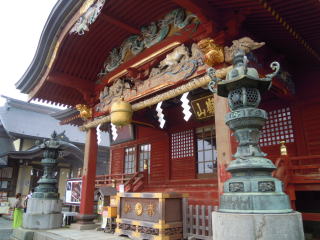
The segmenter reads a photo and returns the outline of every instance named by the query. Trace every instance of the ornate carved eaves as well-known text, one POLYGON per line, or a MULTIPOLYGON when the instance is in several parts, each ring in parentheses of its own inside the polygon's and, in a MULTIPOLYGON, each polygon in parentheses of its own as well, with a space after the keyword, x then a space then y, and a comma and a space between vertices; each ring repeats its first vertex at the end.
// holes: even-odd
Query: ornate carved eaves
POLYGON ((82 35, 87 31, 89 31, 89 26, 93 23, 95 22, 101 11, 104 5, 106 0, 87 0, 83 5, 80 10, 81 13, 83 13, 81 16, 71 29, 69 33, 71 34, 73 33, 77 33, 78 35, 82 35))
POLYGON ((117 68, 123 63, 145 50, 160 42, 169 36, 173 35, 191 23, 197 21, 197 16, 193 14, 186 12, 183 8, 178 8, 165 15, 164 18, 156 22, 152 22, 147 26, 143 26, 139 34, 132 35, 122 42, 122 44, 117 48, 112 49, 104 64, 102 72, 98 75, 102 76, 108 73, 113 71, 117 68))
POLYGON ((159 64, 159 65, 151 70, 148 78, 144 81, 137 79, 119 78, 109 87, 105 87, 103 91, 100 92, 100 102, 96 107, 96 112, 104 112, 109 110, 109 105, 115 100, 123 96, 125 101, 131 102, 154 93, 173 86, 180 83, 185 82, 192 78, 196 77, 204 73, 206 68, 202 60, 203 56, 202 52, 198 49, 197 45, 193 44, 190 51, 185 45, 181 45, 168 54, 166 56, 159 64))

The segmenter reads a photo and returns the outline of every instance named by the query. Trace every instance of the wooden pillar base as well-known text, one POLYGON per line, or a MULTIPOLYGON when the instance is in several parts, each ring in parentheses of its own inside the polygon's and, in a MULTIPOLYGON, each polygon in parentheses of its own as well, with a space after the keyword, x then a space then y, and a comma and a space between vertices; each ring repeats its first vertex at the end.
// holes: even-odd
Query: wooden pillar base
POLYGON ((96 215, 94 214, 79 214, 76 216, 76 220, 77 222, 73 224, 72 223, 70 227, 71 229, 84 230, 90 230, 95 229, 99 226, 93 221, 96 217, 96 215))

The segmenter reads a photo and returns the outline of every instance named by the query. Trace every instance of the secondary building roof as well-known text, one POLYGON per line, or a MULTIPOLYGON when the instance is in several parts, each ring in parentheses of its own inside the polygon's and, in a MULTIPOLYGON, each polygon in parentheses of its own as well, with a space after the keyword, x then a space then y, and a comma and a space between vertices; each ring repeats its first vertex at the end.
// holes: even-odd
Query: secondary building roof
MULTIPOLYGON (((54 108, 26 102, 14 99, 9 97, 5 97, 7 101, 3 107, 0 107, 0 121, 8 135, 12 137, 17 137, 28 136, 32 138, 49 138, 54 130, 58 133, 61 133, 65 131, 65 135, 68 137, 71 142, 78 143, 85 143, 85 133, 80 131, 78 127, 67 125, 60 125, 58 120, 51 116, 50 114, 57 114, 63 110, 54 108)), ((109 146, 109 137, 108 133, 102 133, 100 146, 109 146)))

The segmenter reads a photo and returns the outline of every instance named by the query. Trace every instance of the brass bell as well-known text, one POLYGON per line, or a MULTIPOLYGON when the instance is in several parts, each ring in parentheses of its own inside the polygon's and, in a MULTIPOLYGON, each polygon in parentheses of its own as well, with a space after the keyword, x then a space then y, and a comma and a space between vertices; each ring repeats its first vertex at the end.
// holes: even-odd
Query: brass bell
POLYGON ((121 99, 113 103, 111 107, 111 123, 115 125, 116 126, 124 126, 130 124, 132 120, 132 116, 133 112, 131 104, 121 99))

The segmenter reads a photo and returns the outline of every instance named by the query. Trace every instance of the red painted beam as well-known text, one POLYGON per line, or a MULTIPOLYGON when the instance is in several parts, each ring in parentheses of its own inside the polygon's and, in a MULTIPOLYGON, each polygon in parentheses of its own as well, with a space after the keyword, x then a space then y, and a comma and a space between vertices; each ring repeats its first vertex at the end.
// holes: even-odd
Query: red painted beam
POLYGON ((308 213, 302 212, 302 217, 304 221, 320 221, 320 213, 308 213))
POLYGON ((213 19, 213 12, 210 6, 204 3, 204 1, 197 1, 197 3, 196 3, 191 0, 171 0, 175 3, 185 9, 195 14, 199 18, 202 23, 205 23, 213 19))
POLYGON ((117 26, 128 32, 132 33, 133 34, 140 34, 140 30, 132 26, 117 19, 116 18, 109 15, 103 14, 101 14, 101 18, 105 21, 109 23, 117 26))
POLYGON ((73 88, 80 92, 83 95, 84 99, 88 99, 93 92, 94 88, 94 83, 66 74, 62 73, 56 73, 53 73, 48 76, 47 81, 67 87, 73 88))

